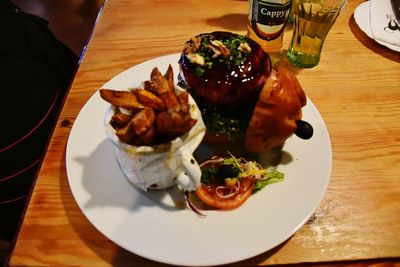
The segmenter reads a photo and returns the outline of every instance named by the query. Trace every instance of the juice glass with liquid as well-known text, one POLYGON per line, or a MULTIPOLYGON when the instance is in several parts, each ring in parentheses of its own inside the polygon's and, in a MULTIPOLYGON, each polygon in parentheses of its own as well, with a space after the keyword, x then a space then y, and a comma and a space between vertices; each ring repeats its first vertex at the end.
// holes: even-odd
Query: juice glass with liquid
POLYGON ((348 0, 296 0, 296 3, 293 7, 293 35, 286 56, 289 62, 296 66, 306 68, 310 68, 319 64, 323 45, 327 35, 347 1, 348 0))

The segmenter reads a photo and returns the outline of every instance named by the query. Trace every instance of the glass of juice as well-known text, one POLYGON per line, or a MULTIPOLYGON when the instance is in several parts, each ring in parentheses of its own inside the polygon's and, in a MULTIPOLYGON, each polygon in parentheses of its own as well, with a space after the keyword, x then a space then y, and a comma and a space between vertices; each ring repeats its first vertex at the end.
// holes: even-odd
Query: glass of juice
POLYGON ((344 6, 347 0, 296 0, 296 4, 293 7, 293 35, 286 56, 289 62, 298 67, 309 68, 316 66, 320 60, 322 48, 327 35, 344 6))

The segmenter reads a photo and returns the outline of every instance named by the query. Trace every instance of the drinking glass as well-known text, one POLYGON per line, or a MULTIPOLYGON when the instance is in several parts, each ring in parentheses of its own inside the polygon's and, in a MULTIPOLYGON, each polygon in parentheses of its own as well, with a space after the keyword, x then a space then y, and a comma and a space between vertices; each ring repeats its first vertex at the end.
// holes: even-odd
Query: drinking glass
POLYGON ((286 56, 289 62, 296 66, 306 68, 310 68, 319 64, 323 45, 327 35, 344 6, 347 0, 296 0, 296 3, 293 7, 293 35, 286 56))

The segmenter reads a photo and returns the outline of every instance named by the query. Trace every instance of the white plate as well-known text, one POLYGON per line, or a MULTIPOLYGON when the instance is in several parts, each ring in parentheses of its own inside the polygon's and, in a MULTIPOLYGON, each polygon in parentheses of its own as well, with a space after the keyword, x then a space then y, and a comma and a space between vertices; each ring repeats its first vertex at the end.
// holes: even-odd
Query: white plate
MULTIPOLYGON (((311 216, 319 204, 326 190, 330 176, 332 156, 329 136, 325 125, 318 111, 310 100, 303 111, 304 118, 314 126, 314 136, 307 141, 294 137, 290 138, 285 145, 282 160, 277 169, 285 173, 285 181, 267 187, 252 196, 239 209, 228 211, 206 210, 204 219, 188 209, 176 208, 172 200, 176 195, 174 189, 170 190, 145 193, 134 187, 123 175, 114 157, 111 144, 107 141, 103 126, 103 117, 108 105, 99 95, 98 90, 82 108, 71 130, 66 151, 66 163, 68 179, 75 200, 86 217, 101 233, 121 247, 133 253, 152 260, 176 265, 197 266, 217 265, 235 262, 256 256, 273 248, 291 237, 311 216)), ((125 89, 148 79, 152 68, 157 66, 163 74, 170 63, 173 67, 176 79, 179 68, 177 63, 179 55, 175 54, 154 59, 128 69, 105 84, 102 88, 125 89)), ((175 202, 182 204, 182 198, 175 202)))
POLYGON ((367 1, 368 2, 364 2, 357 7, 354 12, 354 15, 355 21, 362 31, 369 37, 374 40, 378 43, 391 49, 395 51, 400 52, 400 47, 380 40, 374 39, 371 29, 370 22, 370 18, 369 14, 370 10, 369 6, 369 2, 367 1))

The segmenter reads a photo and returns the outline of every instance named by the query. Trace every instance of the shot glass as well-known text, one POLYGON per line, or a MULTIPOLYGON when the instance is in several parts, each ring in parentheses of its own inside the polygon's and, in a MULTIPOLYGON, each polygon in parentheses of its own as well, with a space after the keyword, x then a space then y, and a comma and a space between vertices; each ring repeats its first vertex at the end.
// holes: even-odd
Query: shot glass
POLYGON ((325 41, 326 37, 344 6, 347 0, 296 0, 296 3, 293 7, 293 35, 286 56, 289 62, 296 66, 304 68, 311 68, 319 64, 323 45, 325 41))

